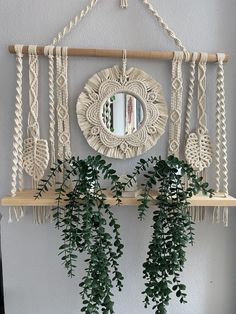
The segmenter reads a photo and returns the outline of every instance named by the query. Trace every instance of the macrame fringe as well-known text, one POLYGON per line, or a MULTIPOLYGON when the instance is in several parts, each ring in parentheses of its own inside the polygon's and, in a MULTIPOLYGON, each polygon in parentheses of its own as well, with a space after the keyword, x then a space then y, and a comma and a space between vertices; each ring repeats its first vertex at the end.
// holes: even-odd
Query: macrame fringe
POLYGON ((128 6, 128 0, 121 0, 121 8, 127 8, 128 6))

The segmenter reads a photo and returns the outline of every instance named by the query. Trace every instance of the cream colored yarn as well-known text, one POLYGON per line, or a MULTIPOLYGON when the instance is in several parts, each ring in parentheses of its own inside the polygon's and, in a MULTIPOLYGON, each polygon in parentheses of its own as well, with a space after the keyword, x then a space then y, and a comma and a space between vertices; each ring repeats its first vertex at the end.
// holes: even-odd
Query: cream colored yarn
POLYGON ((114 66, 114 67, 102 70, 91 77, 87 83, 83 91, 78 98, 76 110, 79 125, 90 146, 101 154, 113 158, 125 159, 134 157, 142 154, 155 145, 157 141, 164 132, 168 116, 168 112, 163 95, 162 88, 159 83, 142 70, 135 68, 130 68, 124 71, 124 67, 114 66), (117 136, 109 130, 101 120, 101 108, 111 96, 122 92, 126 94, 132 95, 141 100, 144 114, 144 121, 141 127, 133 133, 125 136, 117 136))
POLYGON ((63 38, 72 31, 85 16, 94 8, 98 1, 99 0, 92 0, 89 5, 85 6, 87 7, 81 11, 79 15, 75 16, 73 20, 72 20, 64 27, 63 31, 58 33, 57 35, 53 40, 52 44, 53 46, 58 45, 63 38))
MULTIPOLYGON (((218 58, 217 81, 217 93, 216 116, 216 151, 215 155, 216 173, 216 192, 224 192, 225 196, 228 197, 228 164, 227 143, 226 120, 225 98, 224 77, 224 68, 223 63, 225 58, 225 54, 221 53, 216 54, 218 58)), ((221 221, 220 212, 220 206, 214 209, 213 217, 213 221, 218 223, 221 221)), ((223 210, 223 221, 225 226, 228 226, 228 209, 226 206, 223 210)))
POLYGON ((70 128, 68 101, 68 62, 67 47, 60 48, 62 47, 56 47, 56 64, 57 72, 56 70, 57 104, 57 112, 58 134, 58 159, 63 160, 67 158, 71 157, 70 128))
POLYGON ((50 153, 50 163, 51 167, 53 166, 56 160, 55 137, 56 120, 55 109, 55 98, 54 85, 55 75, 54 64, 55 60, 53 52, 54 52, 54 47, 52 46, 46 46, 44 52, 45 56, 48 56, 49 66, 49 133, 50 153))
POLYGON ((199 62, 198 69, 198 127, 197 131, 189 134, 186 143, 185 154, 187 162, 192 165, 193 168, 198 171, 201 172, 210 166, 212 162, 212 150, 211 143, 206 124, 206 69, 207 59, 208 55, 205 53, 201 53, 201 58, 199 62))
MULTIPOLYGON (((11 192, 11 196, 15 198, 17 190, 17 185, 19 186, 19 190, 22 191, 24 187, 23 174, 23 110, 22 89, 23 67, 23 55, 22 53, 23 45, 15 45, 16 57, 16 75, 17 79, 16 82, 16 92, 15 113, 15 117, 14 121, 15 123, 13 139, 13 162, 12 173, 11 192)), ((13 216, 14 214, 17 221, 24 216, 23 207, 14 207, 9 209, 9 222, 13 222, 13 216)))
POLYGON ((181 125, 182 103, 183 84, 182 75, 182 63, 184 56, 184 52, 174 52, 174 57, 172 63, 172 84, 171 105, 169 127, 169 146, 168 155, 174 155, 179 158, 180 137, 181 125))
POLYGON ((128 0, 121 0, 121 8, 128 8, 128 0))
POLYGON ((43 177, 49 161, 49 153, 47 140, 40 139, 40 135, 38 119, 38 74, 39 68, 37 52, 36 53, 37 46, 29 46, 29 101, 30 109, 28 117, 28 126, 27 131, 28 137, 24 141, 24 147, 23 162, 24 168, 27 174, 31 176, 33 180, 33 186, 36 188, 38 181, 43 177))
POLYGON ((155 16, 159 24, 163 30, 167 32, 168 36, 172 39, 173 39, 177 47, 181 50, 185 52, 187 52, 187 50, 181 41, 176 35, 173 30, 169 28, 169 27, 160 15, 158 11, 155 9, 154 9, 153 5, 148 1, 150 0, 143 0, 143 2, 147 7, 150 12, 155 16))

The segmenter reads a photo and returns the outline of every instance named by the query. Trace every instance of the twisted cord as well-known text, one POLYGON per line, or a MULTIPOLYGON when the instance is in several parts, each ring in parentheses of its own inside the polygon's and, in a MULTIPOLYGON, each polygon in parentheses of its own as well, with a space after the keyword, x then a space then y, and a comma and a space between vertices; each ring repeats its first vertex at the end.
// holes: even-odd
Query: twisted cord
MULTIPOLYGON (((224 69, 223 62, 225 58, 225 54, 219 54, 217 55, 218 59, 218 72, 217 81, 219 81, 220 91, 219 97, 221 106, 221 129, 222 151, 222 164, 223 190, 225 194, 225 196, 228 196, 229 191, 228 190, 228 165, 227 144, 227 139, 226 122, 226 118, 225 97, 224 76, 224 69)), ((228 226, 229 217, 228 216, 228 208, 224 206, 223 213, 223 222, 226 227, 228 226)))
POLYGON ((183 52, 175 52, 174 57, 172 63, 172 83, 171 106, 170 118, 169 135, 169 149, 168 154, 171 155, 179 156, 180 136, 181 125, 182 103, 183 84, 182 73, 182 63, 184 56, 183 52))
POLYGON ((50 161, 51 167, 52 167, 55 162, 56 158, 55 147, 55 108, 54 87, 54 75, 55 77, 54 68, 54 54, 53 56, 54 47, 52 46, 48 46, 46 47, 45 48, 45 55, 48 55, 49 63, 49 136, 50 148, 51 152, 50 155, 51 163, 50 161))
MULTIPOLYGON (((22 159, 23 145, 22 140, 23 142, 23 125, 22 108, 23 104, 22 99, 22 89, 23 67, 23 56, 22 52, 23 46, 21 45, 15 45, 16 55, 16 78, 17 76, 16 85, 16 92, 15 113, 15 117, 14 121, 15 123, 13 139, 13 160, 12 173, 11 192, 11 196, 14 197, 16 196, 17 186, 17 176, 19 179, 19 188, 23 190, 23 164, 22 159)), ((23 215, 22 209, 9 208, 9 222, 12 222, 12 216, 14 212, 17 220, 23 215)))
POLYGON ((94 8, 98 1, 99 0, 92 0, 89 5, 85 6, 87 7, 81 11, 79 15, 75 16, 64 28, 63 31, 59 32, 55 38, 53 40, 52 45, 58 45, 65 36, 70 33, 85 16, 94 8))
POLYGON ((198 65, 198 82, 199 80, 198 89, 198 96, 199 108, 198 112, 199 128, 198 130, 200 134, 204 134, 207 130, 206 125, 206 70, 208 54, 206 53, 201 53, 201 56, 200 61, 198 65))
POLYGON ((165 22, 161 16, 160 16, 158 12, 152 5, 148 0, 143 0, 143 2, 148 8, 151 12, 156 18, 160 25, 162 29, 166 31, 169 36, 169 37, 173 39, 176 45, 176 46, 180 48, 180 50, 184 51, 184 52, 188 50, 184 47, 184 46, 181 41, 176 35, 173 30, 169 28, 169 27, 165 22))
POLYGON ((190 133, 191 125, 190 127, 191 119, 191 114, 193 101, 194 91, 195 82, 196 66, 196 62, 198 55, 199 54, 195 52, 193 55, 192 60, 190 66, 190 78, 188 94, 187 101, 186 113, 185 126, 185 141, 187 141, 187 139, 190 133))
POLYGON ((228 189, 228 164, 227 143, 227 139, 226 122, 226 118, 225 97, 224 76, 224 68, 223 63, 225 56, 225 54, 218 54, 218 60, 219 58, 218 67, 218 74, 217 81, 220 87, 220 89, 219 87, 220 92, 218 96, 220 100, 221 112, 221 134, 222 140, 221 138, 222 150, 222 165, 223 185, 223 190, 226 196, 227 196, 229 192, 228 189))
MULTIPOLYGON (((216 106, 216 143, 215 158, 216 178, 216 183, 215 190, 216 192, 220 192, 221 170, 221 128, 221 88, 220 69, 220 64, 218 61, 217 76, 217 85, 216 90, 217 88, 216 97, 217 95, 216 101, 217 99, 216 106)), ((217 215, 219 218, 219 213, 217 215)), ((218 218, 217 221, 219 220, 218 218)))
POLYGON ((128 0, 121 0, 121 8, 128 8, 128 0))

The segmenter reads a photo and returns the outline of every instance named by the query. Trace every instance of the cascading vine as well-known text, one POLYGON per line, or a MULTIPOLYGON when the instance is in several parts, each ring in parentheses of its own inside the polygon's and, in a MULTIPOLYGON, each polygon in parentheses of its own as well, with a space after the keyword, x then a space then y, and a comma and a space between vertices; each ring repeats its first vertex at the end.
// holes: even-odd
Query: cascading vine
POLYGON ((57 205, 53 210, 56 227, 61 231, 63 244, 58 248, 69 277, 75 276, 76 262, 78 258, 78 253, 87 253, 85 274, 80 285, 82 289, 81 293, 83 301, 83 306, 80 312, 91 313, 98 313, 101 309, 103 313, 114 313, 113 306, 112 295, 113 281, 120 292, 122 285, 123 276, 118 268, 118 261, 123 253, 123 245, 121 241, 119 230, 120 226, 115 218, 110 206, 106 201, 106 196, 100 184, 100 179, 108 179, 112 186, 112 191, 117 204, 120 204, 122 192, 124 184, 120 182, 115 170, 99 156, 88 156, 85 160, 73 157, 64 161, 60 161, 52 168, 48 177, 41 182, 38 191, 38 198, 52 185, 54 177, 59 173, 65 172, 64 178, 63 182, 58 183, 56 188, 57 198, 57 205), (66 191, 68 185, 68 180, 74 183, 71 191, 66 191), (110 227, 112 232, 108 231, 110 227))
POLYGON ((145 172, 146 183, 142 184, 143 188, 143 194, 141 194, 140 203, 138 207, 139 215, 139 219, 144 219, 147 211, 153 198, 151 192, 159 184, 159 194, 156 198, 156 209, 153 213, 153 233, 148 252, 148 256, 143 266, 143 272, 145 281, 144 300, 145 307, 149 306, 150 302, 154 303, 155 314, 163 314, 167 313, 166 308, 171 298, 171 293, 174 291, 181 303, 186 303, 186 286, 180 282, 180 274, 183 270, 186 259, 186 248, 188 244, 193 244, 194 239, 193 224, 188 209, 189 203, 188 199, 200 191, 212 197, 214 191, 208 187, 208 183, 202 181, 201 177, 199 178, 193 168, 184 162, 173 156, 169 156, 165 161, 160 158, 152 157, 146 160, 141 159, 134 171, 129 177, 128 185, 132 185, 136 180, 136 176, 145 172), (186 176, 188 181, 188 187, 186 187, 186 176))

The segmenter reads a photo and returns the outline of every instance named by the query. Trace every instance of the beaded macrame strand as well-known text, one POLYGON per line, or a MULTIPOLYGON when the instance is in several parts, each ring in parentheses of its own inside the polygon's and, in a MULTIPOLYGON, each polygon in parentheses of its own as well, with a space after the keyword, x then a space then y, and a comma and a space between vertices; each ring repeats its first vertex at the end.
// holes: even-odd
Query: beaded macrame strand
MULTIPOLYGON (((23 46, 21 45, 15 45, 16 57, 16 75, 17 79, 16 84, 16 92, 15 113, 15 117, 14 121, 15 123, 13 141, 13 164, 12 171, 11 194, 12 197, 16 196, 17 189, 19 188, 20 191, 22 191, 24 187, 23 172, 23 104, 22 89, 23 67, 23 56, 22 52, 23 46)), ((14 214, 17 221, 24 216, 23 207, 14 207, 9 209, 9 222, 13 222, 13 216, 14 214)))
MULTIPOLYGON (((215 155, 216 173, 216 192, 223 192, 226 197, 228 196, 228 164, 227 143, 226 120, 225 92, 224 81, 224 68, 223 64, 225 57, 224 53, 217 54, 218 59, 217 78, 217 91, 216 114, 216 151, 215 155)), ((217 223, 221 221, 221 207, 215 207, 213 215, 213 221, 217 223)), ((225 226, 228 226, 228 208, 224 206, 223 211, 223 221, 225 226)))

